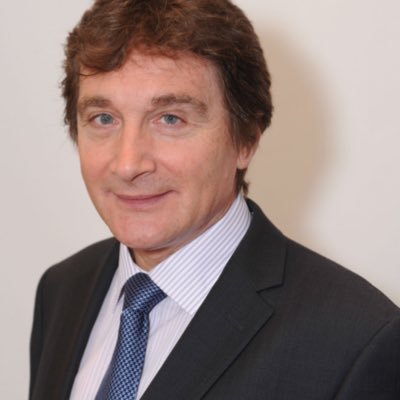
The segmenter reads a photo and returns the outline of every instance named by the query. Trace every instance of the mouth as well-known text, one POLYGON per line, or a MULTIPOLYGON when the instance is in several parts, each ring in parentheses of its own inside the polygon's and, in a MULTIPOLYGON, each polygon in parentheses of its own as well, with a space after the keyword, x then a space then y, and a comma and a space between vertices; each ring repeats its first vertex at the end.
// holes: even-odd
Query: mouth
POLYGON ((129 194, 114 193, 115 196, 118 202, 124 206, 133 209, 145 209, 153 207, 158 205, 168 197, 173 191, 165 191, 165 192, 150 194, 128 195, 129 194))

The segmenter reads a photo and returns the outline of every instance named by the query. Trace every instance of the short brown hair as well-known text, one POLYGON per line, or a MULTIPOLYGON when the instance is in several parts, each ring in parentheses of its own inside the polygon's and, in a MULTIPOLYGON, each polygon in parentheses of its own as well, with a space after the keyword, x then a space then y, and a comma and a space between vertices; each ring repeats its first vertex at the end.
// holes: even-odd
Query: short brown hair
MULTIPOLYGON (((123 66, 132 50, 138 50, 173 57, 183 53, 191 53, 208 60, 216 67, 221 81, 225 103, 230 119, 232 139, 237 146, 253 147, 257 142, 258 137, 270 124, 273 110, 270 91, 270 77, 259 41, 250 22, 241 10, 228 0, 96 0, 92 7, 85 12, 80 22, 69 35, 65 48, 66 59, 64 65, 65 77, 62 83, 62 93, 65 100, 65 122, 68 126, 71 138, 76 142, 77 136, 77 104, 79 93, 79 81, 81 68, 85 67, 100 73, 116 70, 123 66)), ((244 179, 245 170, 238 170, 236 179, 237 191, 243 190, 246 195, 248 186, 244 179)))

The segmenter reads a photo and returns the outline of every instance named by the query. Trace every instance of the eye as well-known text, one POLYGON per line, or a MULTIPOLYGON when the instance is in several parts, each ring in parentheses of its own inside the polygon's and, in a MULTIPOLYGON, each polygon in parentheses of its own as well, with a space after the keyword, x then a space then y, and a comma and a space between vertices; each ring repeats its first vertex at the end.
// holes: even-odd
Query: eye
POLYGON ((98 115, 94 118, 94 120, 95 122, 101 125, 111 125, 114 123, 114 119, 112 115, 106 113, 102 113, 98 115))
POLYGON ((178 116, 171 114, 166 114, 161 117, 161 119, 166 123, 164 124, 171 125, 175 125, 182 121, 178 116))

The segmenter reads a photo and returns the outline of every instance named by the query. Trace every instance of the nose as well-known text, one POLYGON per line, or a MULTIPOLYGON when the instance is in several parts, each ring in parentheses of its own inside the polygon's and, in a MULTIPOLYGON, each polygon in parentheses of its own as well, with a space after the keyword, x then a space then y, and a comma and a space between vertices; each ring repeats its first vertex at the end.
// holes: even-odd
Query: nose
POLYGON ((131 181, 140 176, 154 172, 156 167, 151 140, 145 133, 142 133, 137 129, 126 127, 119 135, 116 145, 115 153, 111 167, 112 172, 124 181, 131 181))

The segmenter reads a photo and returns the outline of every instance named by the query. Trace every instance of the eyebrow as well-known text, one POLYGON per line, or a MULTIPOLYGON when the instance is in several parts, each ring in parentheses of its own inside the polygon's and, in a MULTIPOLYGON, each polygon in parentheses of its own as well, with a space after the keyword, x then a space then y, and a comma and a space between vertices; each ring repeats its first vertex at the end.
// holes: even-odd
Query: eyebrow
MULTIPOLYGON (((151 100, 152 107, 165 107, 178 104, 189 105, 193 106, 199 114, 203 115, 207 115, 208 107, 204 102, 197 99, 193 97, 188 95, 167 94, 155 97, 151 100)), ((77 110, 79 115, 82 116, 87 109, 91 107, 103 108, 112 106, 112 102, 108 99, 100 96, 95 96, 93 97, 83 97, 78 103, 77 110)))
POLYGON ((92 107, 96 107, 101 108, 108 107, 112 104, 111 101, 103 97, 99 96, 94 96, 96 97, 85 97, 80 100, 79 99, 77 110, 79 115, 82 116, 87 108, 92 107))
POLYGON ((155 107, 164 107, 172 105, 180 104, 189 105, 193 106, 196 110, 198 112, 202 115, 206 115, 208 110, 207 106, 204 102, 190 96, 186 95, 166 94, 153 98, 151 103, 155 107))

